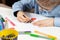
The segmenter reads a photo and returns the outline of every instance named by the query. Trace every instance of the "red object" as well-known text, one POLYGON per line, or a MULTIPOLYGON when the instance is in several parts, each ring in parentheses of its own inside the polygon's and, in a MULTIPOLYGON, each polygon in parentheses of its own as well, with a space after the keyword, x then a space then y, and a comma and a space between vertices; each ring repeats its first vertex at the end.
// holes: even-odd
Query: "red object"
POLYGON ((31 18, 32 21, 36 20, 36 18, 31 18))
POLYGON ((12 29, 16 29, 14 28, 9 28, 12 29))
POLYGON ((7 21, 8 20, 14 27, 15 25, 11 20, 6 17, 7 21))

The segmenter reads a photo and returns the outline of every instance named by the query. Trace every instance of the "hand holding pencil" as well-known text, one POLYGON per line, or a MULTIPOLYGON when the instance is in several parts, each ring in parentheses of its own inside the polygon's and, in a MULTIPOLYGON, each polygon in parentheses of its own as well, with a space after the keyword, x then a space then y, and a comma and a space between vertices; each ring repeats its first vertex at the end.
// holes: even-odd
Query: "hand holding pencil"
POLYGON ((27 15, 24 14, 24 12, 20 11, 17 13, 17 19, 21 22, 27 23, 30 19, 27 15))

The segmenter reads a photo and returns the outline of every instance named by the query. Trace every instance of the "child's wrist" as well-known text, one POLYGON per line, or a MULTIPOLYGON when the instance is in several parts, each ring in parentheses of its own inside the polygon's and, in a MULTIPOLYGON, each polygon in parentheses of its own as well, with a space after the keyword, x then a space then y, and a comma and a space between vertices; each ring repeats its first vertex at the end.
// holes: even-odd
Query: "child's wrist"
POLYGON ((52 24, 54 27, 54 18, 51 18, 52 24))

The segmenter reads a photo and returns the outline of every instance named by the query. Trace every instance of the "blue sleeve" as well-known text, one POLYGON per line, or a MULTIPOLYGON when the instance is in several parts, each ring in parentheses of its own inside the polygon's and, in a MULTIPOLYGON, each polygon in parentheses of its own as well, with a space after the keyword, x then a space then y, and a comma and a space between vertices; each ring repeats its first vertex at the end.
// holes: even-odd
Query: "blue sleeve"
POLYGON ((51 15, 53 15, 55 17, 54 20, 54 26, 59 27, 60 27, 60 5, 57 6, 57 8, 56 6, 54 10, 52 10, 51 15))
POLYGON ((59 5, 53 9, 50 14, 53 16, 58 17, 60 17, 60 5, 59 5))
POLYGON ((55 17, 54 22, 54 26, 59 27, 60 27, 60 17, 55 17))
POLYGON ((19 1, 15 3, 14 3, 12 7, 13 13, 17 11, 23 11, 24 5, 31 9, 34 5, 34 0, 23 0, 19 1))

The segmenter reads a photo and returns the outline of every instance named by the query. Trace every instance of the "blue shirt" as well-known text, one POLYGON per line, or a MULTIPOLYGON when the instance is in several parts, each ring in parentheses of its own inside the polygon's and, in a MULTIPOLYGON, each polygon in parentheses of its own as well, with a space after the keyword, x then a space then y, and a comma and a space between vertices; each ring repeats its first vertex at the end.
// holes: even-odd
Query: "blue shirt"
POLYGON ((45 10, 41 10, 43 11, 39 10, 38 6, 39 8, 39 6, 35 0, 22 0, 20 1, 19 1, 13 4, 12 8, 13 10, 13 12, 19 11, 23 11, 25 7, 25 6, 30 9, 34 8, 35 9, 35 13, 40 14, 45 16, 54 18, 54 26, 55 26, 59 27, 60 25, 60 5, 57 6, 49 12, 50 11, 45 10))

